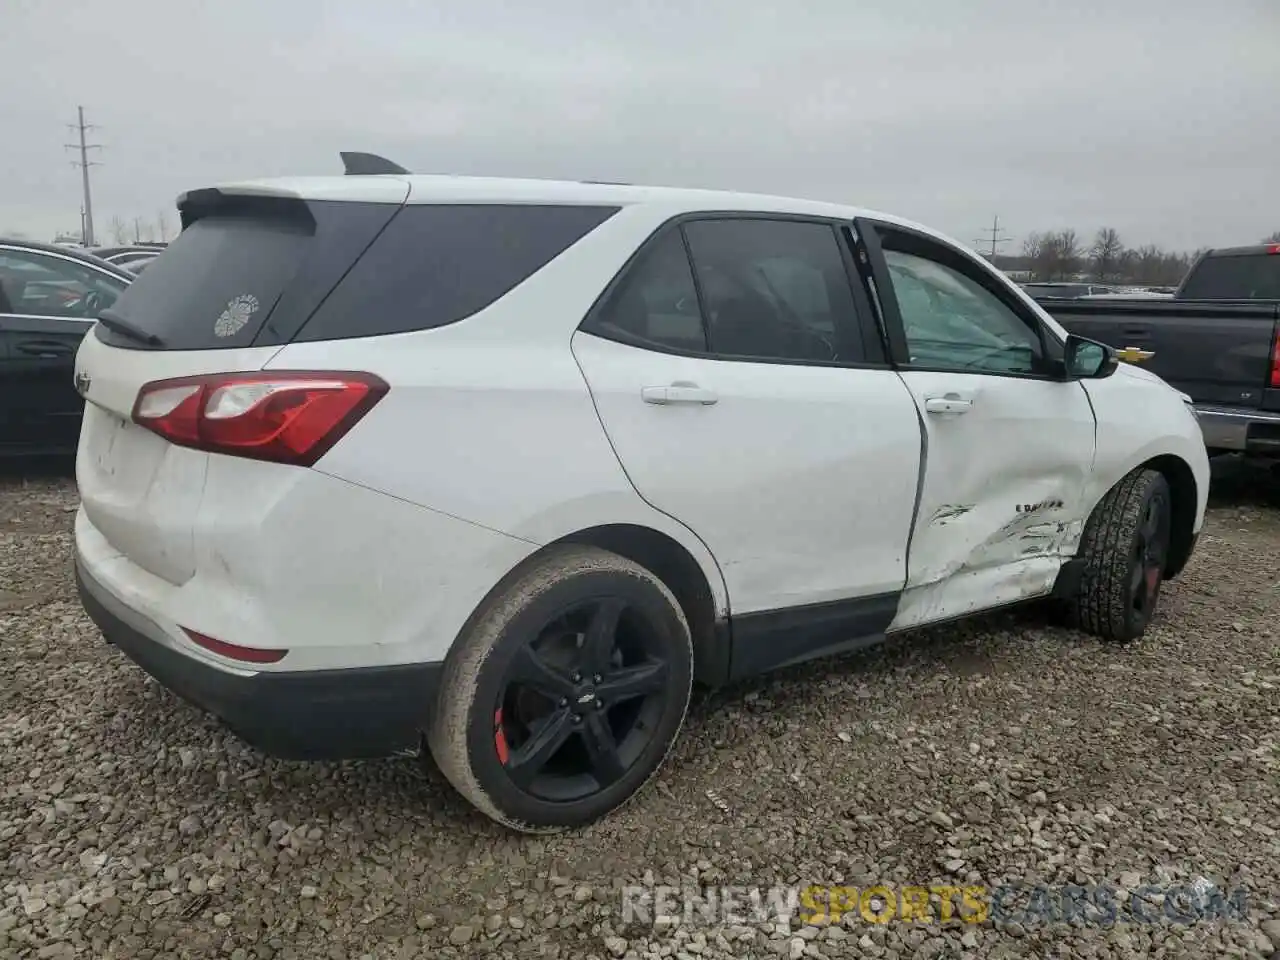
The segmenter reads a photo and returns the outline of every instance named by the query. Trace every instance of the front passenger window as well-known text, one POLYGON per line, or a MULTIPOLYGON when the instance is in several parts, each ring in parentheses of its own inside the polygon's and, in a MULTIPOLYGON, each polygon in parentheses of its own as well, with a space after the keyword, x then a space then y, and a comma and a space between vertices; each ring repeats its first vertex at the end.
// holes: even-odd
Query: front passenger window
POLYGON ((900 251, 884 250, 913 366, 962 372, 1027 375, 1043 371, 1043 350, 1038 334, 994 294, 974 280, 944 264, 900 251))

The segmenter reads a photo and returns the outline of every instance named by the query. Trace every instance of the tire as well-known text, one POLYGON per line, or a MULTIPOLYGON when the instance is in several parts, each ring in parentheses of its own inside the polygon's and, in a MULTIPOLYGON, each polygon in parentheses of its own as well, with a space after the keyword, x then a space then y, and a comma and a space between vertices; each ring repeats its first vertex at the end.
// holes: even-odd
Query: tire
POLYGON ((522 832, 549 832, 587 825, 615 809, 639 791, 663 763, 681 728, 691 698, 693 652, 689 628, 678 601, 660 579, 641 565, 597 547, 569 545, 551 548, 498 587, 472 617, 448 657, 427 741, 434 759, 450 783, 479 810, 500 823, 522 832))
POLYGON ((1106 494, 1089 519, 1084 530, 1080 553, 1085 562, 1079 590, 1070 606, 1071 620, 1080 628, 1110 642, 1129 642, 1142 636, 1157 610, 1160 588, 1166 572, 1172 522, 1171 493, 1167 480, 1157 470, 1139 469, 1127 475, 1106 494))

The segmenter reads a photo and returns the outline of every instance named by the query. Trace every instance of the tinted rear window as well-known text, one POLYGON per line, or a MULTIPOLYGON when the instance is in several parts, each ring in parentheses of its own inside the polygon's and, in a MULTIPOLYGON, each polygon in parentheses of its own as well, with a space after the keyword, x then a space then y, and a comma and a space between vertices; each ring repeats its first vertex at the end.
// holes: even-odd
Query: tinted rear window
MULTIPOLYGON (((227 197, 208 201, 211 210, 185 228, 147 267, 113 306, 116 317, 162 341, 161 350, 229 348, 286 343, 395 213, 398 205, 249 197, 227 197)), ((136 350, 146 345, 98 324, 95 335, 113 345, 136 350)))
POLYGON ((1258 254, 1207 256, 1189 274, 1179 295, 1182 299, 1280 299, 1280 255, 1258 254))
POLYGON ((610 217, 618 208, 569 205, 410 205, 403 208, 300 332, 298 340, 314 341, 401 333, 442 326, 468 317, 496 301, 610 217))

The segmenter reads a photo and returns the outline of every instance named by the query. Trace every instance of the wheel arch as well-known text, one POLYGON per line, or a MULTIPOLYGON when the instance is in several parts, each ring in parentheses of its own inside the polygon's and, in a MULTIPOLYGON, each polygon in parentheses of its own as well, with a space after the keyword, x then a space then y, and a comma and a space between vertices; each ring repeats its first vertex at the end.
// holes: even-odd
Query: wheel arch
POLYGON ((691 551, 671 535, 653 528, 633 523, 612 523, 587 528, 566 535, 542 548, 571 544, 594 546, 623 556, 651 571, 667 586, 680 604, 689 625, 694 651, 694 675, 697 682, 710 686, 721 685, 728 673, 730 647, 726 627, 727 618, 719 617, 717 598, 711 580, 691 551))
POLYGON ((1153 469, 1162 474, 1169 485, 1171 493, 1171 536, 1165 572, 1165 580, 1173 579, 1183 570, 1191 555, 1195 542, 1194 526, 1196 518, 1199 493, 1195 476, 1190 464, 1175 454, 1163 454, 1145 461, 1139 468, 1153 469))

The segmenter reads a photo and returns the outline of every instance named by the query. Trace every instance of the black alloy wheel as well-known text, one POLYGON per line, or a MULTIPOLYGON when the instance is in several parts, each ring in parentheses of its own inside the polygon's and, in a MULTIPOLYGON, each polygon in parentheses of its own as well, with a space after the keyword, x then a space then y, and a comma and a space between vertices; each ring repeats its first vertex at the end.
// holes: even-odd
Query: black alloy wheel
POLYGON ((1130 589, 1133 608, 1144 624, 1150 621, 1156 609, 1168 554, 1171 511, 1166 489, 1155 489, 1146 502, 1135 537, 1130 589))
POLYGON ((676 739, 689 703, 693 669, 692 642, 682 609, 665 584, 651 571, 623 557, 595 547, 568 545, 548 548, 500 585, 475 613, 448 657, 428 740, 435 759, 450 782, 483 813, 515 829, 532 832, 578 827, 598 819, 633 796, 658 769, 676 739))
POLYGON ((574 604, 521 646, 512 659, 494 717, 495 750, 509 778, 519 788, 545 801, 577 801, 616 784, 652 741, 668 695, 667 686, 671 668, 667 654, 642 613, 622 598, 606 595, 574 604))

